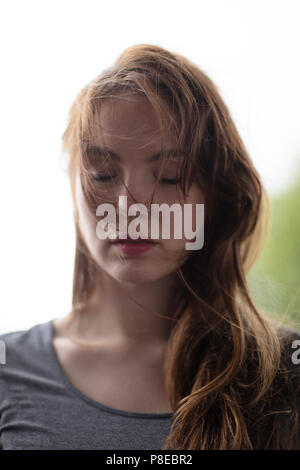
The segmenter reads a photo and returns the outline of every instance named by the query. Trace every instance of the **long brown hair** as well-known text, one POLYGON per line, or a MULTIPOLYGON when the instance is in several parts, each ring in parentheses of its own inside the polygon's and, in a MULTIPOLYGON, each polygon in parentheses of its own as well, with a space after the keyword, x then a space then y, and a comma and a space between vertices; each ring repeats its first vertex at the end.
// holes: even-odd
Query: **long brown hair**
POLYGON ((203 188, 206 195, 204 249, 196 251, 177 269, 183 291, 173 315, 175 323, 170 336, 165 366, 165 377, 168 394, 174 413, 170 432, 163 449, 288 449, 299 448, 297 428, 296 390, 289 380, 288 342, 280 335, 276 325, 259 312, 250 296, 246 276, 261 250, 268 225, 269 200, 258 173, 251 160, 233 122, 228 109, 211 79, 196 65, 182 56, 153 45, 140 44, 127 48, 109 69, 105 70, 81 90, 71 108, 69 122, 63 137, 63 144, 69 155, 69 173, 73 198, 76 224, 76 248, 74 272, 72 310, 82 311, 93 289, 94 263, 80 234, 75 203, 75 172, 80 168, 85 194, 91 204, 96 205, 85 164, 85 145, 88 140, 95 110, 100 108, 106 98, 129 93, 138 93, 147 97, 156 113, 162 130, 171 130, 176 137, 179 148, 184 148, 187 156, 180 170, 180 186, 184 194, 194 180, 203 188))

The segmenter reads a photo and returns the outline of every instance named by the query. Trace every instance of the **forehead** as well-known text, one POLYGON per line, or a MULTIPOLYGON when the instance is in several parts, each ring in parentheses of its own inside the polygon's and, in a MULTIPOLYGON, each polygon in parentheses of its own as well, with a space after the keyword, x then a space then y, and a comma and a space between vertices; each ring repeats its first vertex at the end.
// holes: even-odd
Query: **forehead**
POLYGON ((175 142, 174 136, 170 133, 160 130, 159 123, 152 106, 147 98, 138 94, 130 95, 123 95, 113 98, 107 98, 96 111, 94 117, 91 132, 91 138, 94 144, 117 149, 123 149, 144 151, 146 153, 155 148, 159 150, 164 142, 167 147, 173 146, 175 142))

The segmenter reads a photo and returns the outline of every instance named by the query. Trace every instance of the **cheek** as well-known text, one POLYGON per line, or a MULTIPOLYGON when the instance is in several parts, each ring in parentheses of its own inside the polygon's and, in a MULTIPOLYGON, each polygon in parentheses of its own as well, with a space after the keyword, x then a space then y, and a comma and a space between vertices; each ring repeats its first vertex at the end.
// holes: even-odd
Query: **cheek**
POLYGON ((191 232, 195 232, 199 230, 203 223, 202 220, 202 211, 204 212, 205 207, 204 204, 204 195, 198 188, 194 188, 188 195, 184 200, 183 195, 181 199, 176 201, 181 207, 181 216, 174 223, 172 213, 172 223, 174 227, 177 227, 177 230, 182 233, 183 238, 185 241, 191 239, 191 232), (187 238, 185 238, 185 229, 187 234, 187 238))
POLYGON ((192 209, 191 214, 192 220, 188 216, 186 221, 191 228, 193 232, 200 230, 203 224, 202 217, 202 210, 203 208, 205 212, 205 199, 204 194, 201 190, 197 188, 193 188, 185 202, 186 204, 190 204, 192 205, 192 209), (197 204, 203 204, 204 206, 202 209, 198 206, 197 208, 197 204))
POLYGON ((96 222, 97 224, 96 218, 92 213, 87 204, 82 191, 79 178, 77 178, 76 185, 76 202, 78 210, 78 215, 80 228, 81 232, 89 247, 92 245, 90 244, 95 242, 96 236, 96 222))

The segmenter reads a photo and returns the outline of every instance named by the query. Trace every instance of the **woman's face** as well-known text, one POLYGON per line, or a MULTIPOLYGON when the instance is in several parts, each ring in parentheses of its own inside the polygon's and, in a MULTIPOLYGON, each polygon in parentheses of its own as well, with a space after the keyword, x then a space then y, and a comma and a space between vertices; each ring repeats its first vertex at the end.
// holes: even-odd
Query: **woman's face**
MULTIPOLYGON (((153 192, 155 180, 159 171, 159 161, 153 161, 148 159, 161 151, 161 138, 152 106, 146 98, 138 95, 127 97, 111 98, 101 105, 101 111, 95 118, 91 140, 86 152, 92 149, 94 158, 103 158, 98 148, 104 148, 117 155, 111 163, 110 158, 100 170, 91 164, 91 173, 95 179, 93 184, 110 199, 117 201, 119 196, 127 196, 127 209, 133 203, 144 203, 148 209, 148 235, 151 239, 150 201, 156 204, 166 203, 170 206, 175 203, 181 204, 183 213, 183 203, 193 205, 193 229, 195 229, 195 205, 204 203, 203 194, 198 186, 192 185, 185 199, 176 181, 176 168, 183 156, 179 155, 165 164, 160 181, 153 192), (116 176, 116 168, 121 178, 116 176)), ((114 240, 99 238, 96 230, 97 224, 102 218, 91 212, 84 197, 78 174, 76 184, 76 202, 78 211, 80 231, 91 254, 99 268, 117 281, 136 283, 156 281, 173 274, 182 262, 183 255, 186 259, 192 254, 184 245, 192 240, 185 238, 182 221, 182 239, 174 239, 174 218, 171 216, 170 239, 162 239, 161 217, 159 239, 154 240, 156 244, 146 251, 137 255, 126 254, 114 240)), ((174 146, 173 136, 166 136, 169 150, 174 146)), ((136 217, 128 216, 128 224, 136 217)), ((116 233, 119 230, 117 217, 116 233)))

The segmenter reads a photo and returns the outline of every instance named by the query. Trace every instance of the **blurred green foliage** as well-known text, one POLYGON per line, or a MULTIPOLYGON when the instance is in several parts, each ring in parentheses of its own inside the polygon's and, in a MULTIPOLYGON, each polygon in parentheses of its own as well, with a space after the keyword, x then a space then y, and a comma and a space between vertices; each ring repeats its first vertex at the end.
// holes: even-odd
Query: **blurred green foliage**
POLYGON ((292 186, 284 193, 279 196, 271 198, 271 215, 269 231, 262 253, 248 275, 249 288, 256 305, 262 313, 296 329, 300 330, 300 216, 300 174, 292 186))

